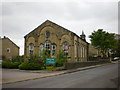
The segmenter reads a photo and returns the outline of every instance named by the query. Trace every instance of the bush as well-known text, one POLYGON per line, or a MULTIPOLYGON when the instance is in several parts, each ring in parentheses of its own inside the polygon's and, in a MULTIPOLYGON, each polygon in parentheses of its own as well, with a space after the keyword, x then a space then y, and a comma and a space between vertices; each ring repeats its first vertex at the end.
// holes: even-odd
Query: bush
POLYGON ((42 59, 43 58, 38 55, 30 55, 29 60, 28 58, 28 63, 33 63, 37 64, 35 63, 40 64, 41 67, 44 67, 45 65, 44 60, 42 59))
POLYGON ((2 68, 6 68, 13 69, 17 69, 18 67, 21 63, 19 62, 12 62, 8 61, 10 62, 6 61, 8 62, 2 62, 2 68))
POLYGON ((30 62, 32 63, 28 62, 23 62, 23 63, 19 65, 19 69, 24 70, 41 70, 41 67, 42 65, 38 63, 30 62))
POLYGON ((57 58, 56 67, 60 67, 64 65, 65 62, 67 62, 67 57, 64 53, 63 51, 59 51, 59 55, 58 53, 57 58))
POLYGON ((24 56, 23 55, 21 56, 16 56, 12 57, 12 62, 23 62, 24 60, 24 56))
POLYGON ((28 60, 29 63, 41 63, 39 64, 43 63, 43 61, 39 55, 30 55, 29 59, 28 60))

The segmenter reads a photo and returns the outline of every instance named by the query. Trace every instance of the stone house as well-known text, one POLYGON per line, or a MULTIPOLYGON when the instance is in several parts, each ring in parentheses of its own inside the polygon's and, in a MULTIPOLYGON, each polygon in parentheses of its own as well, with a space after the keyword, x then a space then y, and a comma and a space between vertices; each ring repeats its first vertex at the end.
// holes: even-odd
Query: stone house
POLYGON ((9 60, 13 58, 11 57, 18 56, 19 56, 19 47, 12 41, 7 37, 4 36, 4 38, 0 38, 0 51, 1 49, 0 54, 0 59, 4 59, 2 60, 6 59, 4 60, 8 59, 6 60, 10 59, 9 60))
POLYGON ((48 49, 52 58, 56 58, 56 57, 59 52, 59 50, 63 50, 64 52, 64 54, 66 54, 68 58, 68 62, 78 62, 87 61, 88 57, 88 49, 89 45, 88 42, 86 42, 84 33, 82 31, 82 35, 79 36, 77 35, 73 32, 69 30, 68 30, 61 26, 48 20, 46 20, 46 21, 29 33, 25 36, 24 35, 25 40, 24 53, 26 58, 27 58, 31 55, 29 54, 37 54, 42 55, 43 48, 44 49, 48 49))

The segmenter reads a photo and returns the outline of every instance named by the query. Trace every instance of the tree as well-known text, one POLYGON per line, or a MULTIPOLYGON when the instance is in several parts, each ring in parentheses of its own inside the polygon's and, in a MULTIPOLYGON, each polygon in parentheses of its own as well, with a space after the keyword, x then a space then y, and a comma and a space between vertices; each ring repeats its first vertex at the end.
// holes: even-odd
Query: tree
POLYGON ((102 30, 104 29, 98 29, 98 30, 93 32, 89 37, 92 45, 101 51, 102 54, 104 58, 106 57, 106 53, 107 53, 116 47, 117 43, 116 45, 117 40, 115 39, 115 35, 107 32, 105 31, 102 30))
POLYGON ((45 48, 42 52, 42 54, 41 58, 44 63, 44 67, 46 70, 46 58, 50 58, 50 50, 46 49, 45 48))
POLYGON ((29 58, 29 60, 28 58, 29 63, 37 63, 41 64, 42 67, 46 68, 46 58, 50 58, 50 51, 48 49, 44 49, 42 52, 42 55, 40 56, 37 54, 32 55, 32 53, 29 58))
POLYGON ((13 56, 11 61, 14 62, 23 62, 24 60, 24 55, 20 56, 13 56))
POLYGON ((67 63, 67 55, 65 55, 64 51, 61 51, 61 49, 57 55, 57 61, 56 65, 57 67, 62 66, 63 66, 66 61, 67 63))
POLYGON ((120 40, 117 40, 117 45, 112 51, 112 57, 120 57, 120 40))

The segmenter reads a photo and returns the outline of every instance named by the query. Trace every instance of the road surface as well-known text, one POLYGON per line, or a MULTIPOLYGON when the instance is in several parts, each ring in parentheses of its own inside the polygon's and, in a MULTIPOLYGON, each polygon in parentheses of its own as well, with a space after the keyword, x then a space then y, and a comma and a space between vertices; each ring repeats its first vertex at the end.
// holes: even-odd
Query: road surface
POLYGON ((32 80, 25 81, 14 83, 9 84, 5 84, 4 83, 3 88, 116 88, 119 86, 117 85, 118 79, 118 63, 113 63, 115 64, 110 64, 99 67, 86 70, 76 72, 72 73, 65 74, 56 76, 43 78, 32 80))

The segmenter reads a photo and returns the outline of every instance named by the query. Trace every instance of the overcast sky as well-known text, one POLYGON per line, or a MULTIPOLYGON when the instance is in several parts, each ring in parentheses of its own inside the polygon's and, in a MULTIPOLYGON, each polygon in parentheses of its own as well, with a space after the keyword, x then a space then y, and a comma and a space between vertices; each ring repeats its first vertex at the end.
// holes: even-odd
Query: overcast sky
POLYGON ((39 0, 39 2, 15 2, 15 0, 12 2, 5 2, 0 3, 0 11, 3 13, 0 13, 0 17, 1 23, 0 21, 0 26, 2 26, 0 33, 2 37, 5 36, 7 36, 8 37, 20 47, 20 55, 24 54, 24 36, 41 24, 46 20, 50 20, 54 22, 59 25, 63 26, 65 28, 74 32, 78 35, 79 35, 82 33, 82 29, 86 35, 86 38, 89 43, 90 43, 90 41, 88 37, 93 31, 99 29, 103 29, 108 32, 111 33, 118 33, 118 4, 117 0, 101 0, 101 2, 99 2, 96 0, 51 0, 39 0))

